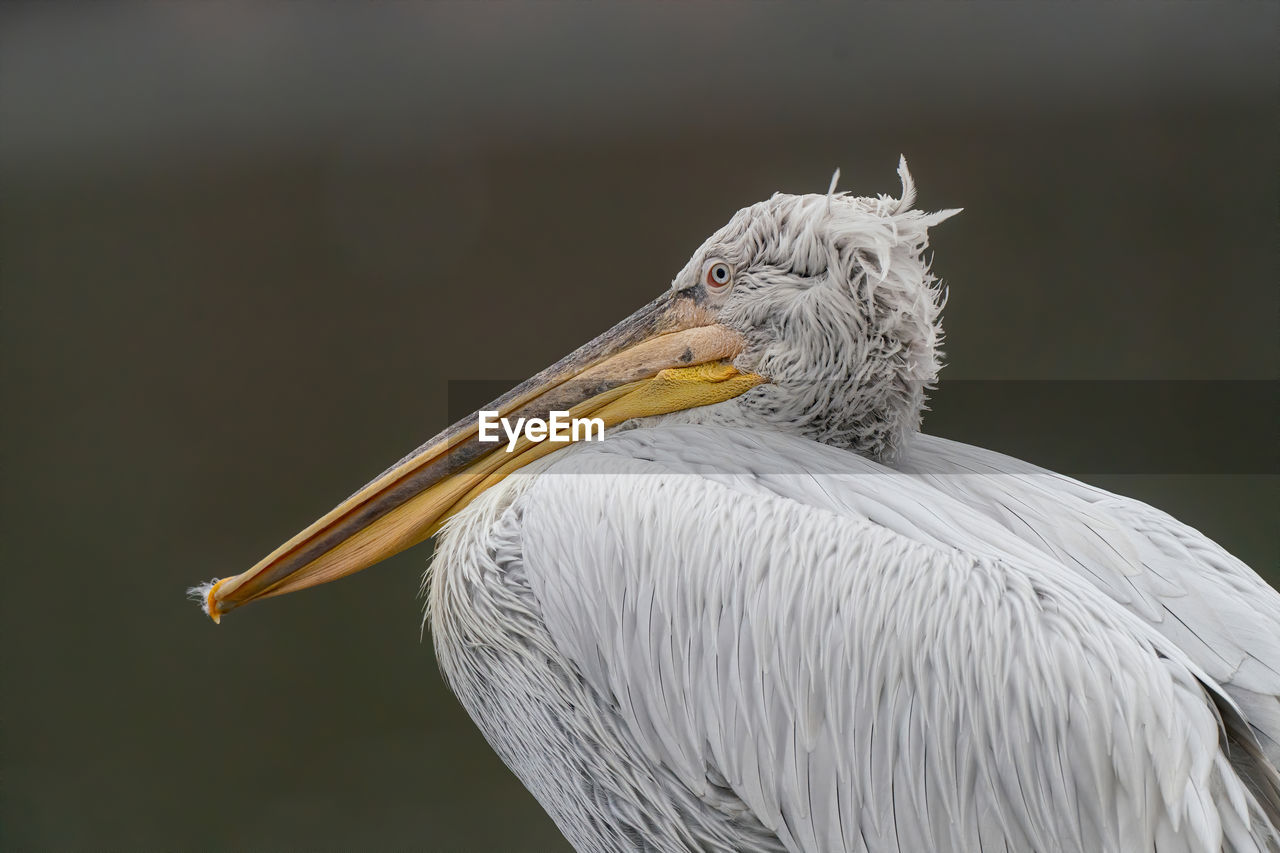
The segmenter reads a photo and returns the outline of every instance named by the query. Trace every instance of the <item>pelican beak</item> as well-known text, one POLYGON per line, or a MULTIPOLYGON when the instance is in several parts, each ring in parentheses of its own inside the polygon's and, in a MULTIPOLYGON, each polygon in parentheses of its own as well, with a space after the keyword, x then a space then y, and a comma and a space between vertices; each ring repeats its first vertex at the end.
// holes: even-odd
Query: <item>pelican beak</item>
MULTIPOLYGON (((481 440, 478 412, 445 430, 243 573, 195 588, 208 615, 216 622, 228 611, 257 599, 284 594, 356 573, 427 539, 474 498, 515 470, 565 445, 522 437, 513 442, 481 440)), ((736 397, 766 379, 731 366, 745 343, 738 333, 714 322, 714 313, 699 305, 694 297, 669 291, 607 332, 485 407, 514 422, 518 417, 547 419, 551 412, 568 412, 568 418, 598 418, 606 429, 627 420, 708 405, 736 397)))

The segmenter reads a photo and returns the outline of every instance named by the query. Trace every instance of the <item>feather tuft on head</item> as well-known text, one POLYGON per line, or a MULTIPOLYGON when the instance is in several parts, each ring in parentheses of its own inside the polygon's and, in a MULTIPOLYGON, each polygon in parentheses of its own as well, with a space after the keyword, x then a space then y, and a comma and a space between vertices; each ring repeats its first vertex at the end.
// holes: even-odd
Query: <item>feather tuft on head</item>
POLYGON ((900 155, 897 171, 901 182, 901 194, 897 204, 891 212, 895 215, 909 210, 914 204, 916 197, 916 188, 909 171, 905 155, 900 155))
POLYGON ((827 213, 830 214, 833 200, 840 176, 840 169, 836 168, 832 176, 827 193, 827 213))

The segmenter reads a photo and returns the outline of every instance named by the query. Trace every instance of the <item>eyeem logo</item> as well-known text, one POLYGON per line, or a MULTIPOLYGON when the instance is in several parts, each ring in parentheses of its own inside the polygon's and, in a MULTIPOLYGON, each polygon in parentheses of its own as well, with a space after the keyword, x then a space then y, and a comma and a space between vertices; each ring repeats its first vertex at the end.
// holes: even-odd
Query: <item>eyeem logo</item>
POLYGON ((568 411, 553 410, 549 412, 550 419, 534 418, 517 418, 514 427, 508 418, 499 416, 498 410, 479 410, 478 415, 478 440, 487 443, 500 442, 502 438, 498 431, 500 426, 508 439, 506 453, 513 451, 522 433, 531 442, 537 443, 547 440, 557 443, 567 443, 582 440, 604 440, 604 421, 599 418, 571 418, 568 411))

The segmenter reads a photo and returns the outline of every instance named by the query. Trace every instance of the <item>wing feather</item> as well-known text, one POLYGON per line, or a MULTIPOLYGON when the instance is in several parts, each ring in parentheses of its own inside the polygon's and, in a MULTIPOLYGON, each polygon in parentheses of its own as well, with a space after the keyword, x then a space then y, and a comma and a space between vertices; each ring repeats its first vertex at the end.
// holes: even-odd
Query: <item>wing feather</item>
POLYGON ((926 435, 918 435, 897 467, 998 523, 1022 539, 1062 562, 1171 640, 1239 703, 1272 764, 1280 767, 1280 594, 1237 558, 1195 530, 1155 508, 998 453, 926 435))

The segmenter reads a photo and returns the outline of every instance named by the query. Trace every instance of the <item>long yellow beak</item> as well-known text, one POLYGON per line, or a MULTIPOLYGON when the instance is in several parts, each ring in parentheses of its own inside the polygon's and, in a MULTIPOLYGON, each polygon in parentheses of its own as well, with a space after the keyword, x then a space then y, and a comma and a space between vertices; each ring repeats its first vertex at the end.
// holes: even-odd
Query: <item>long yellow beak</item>
MULTIPOLYGON (((451 426, 302 531, 246 572, 196 588, 207 614, 217 623, 226 612, 254 600, 284 594, 351 575, 429 538, 454 514, 507 475, 565 444, 520 437, 509 449, 506 441, 480 441, 478 412, 451 426)), ((518 417, 546 419, 552 411, 567 411, 570 418, 597 418, 608 428, 631 419, 708 405, 736 397, 766 379, 736 370, 730 362, 745 344, 737 332, 712 322, 714 316, 689 297, 668 293, 562 360, 485 407, 513 421, 518 417)))

